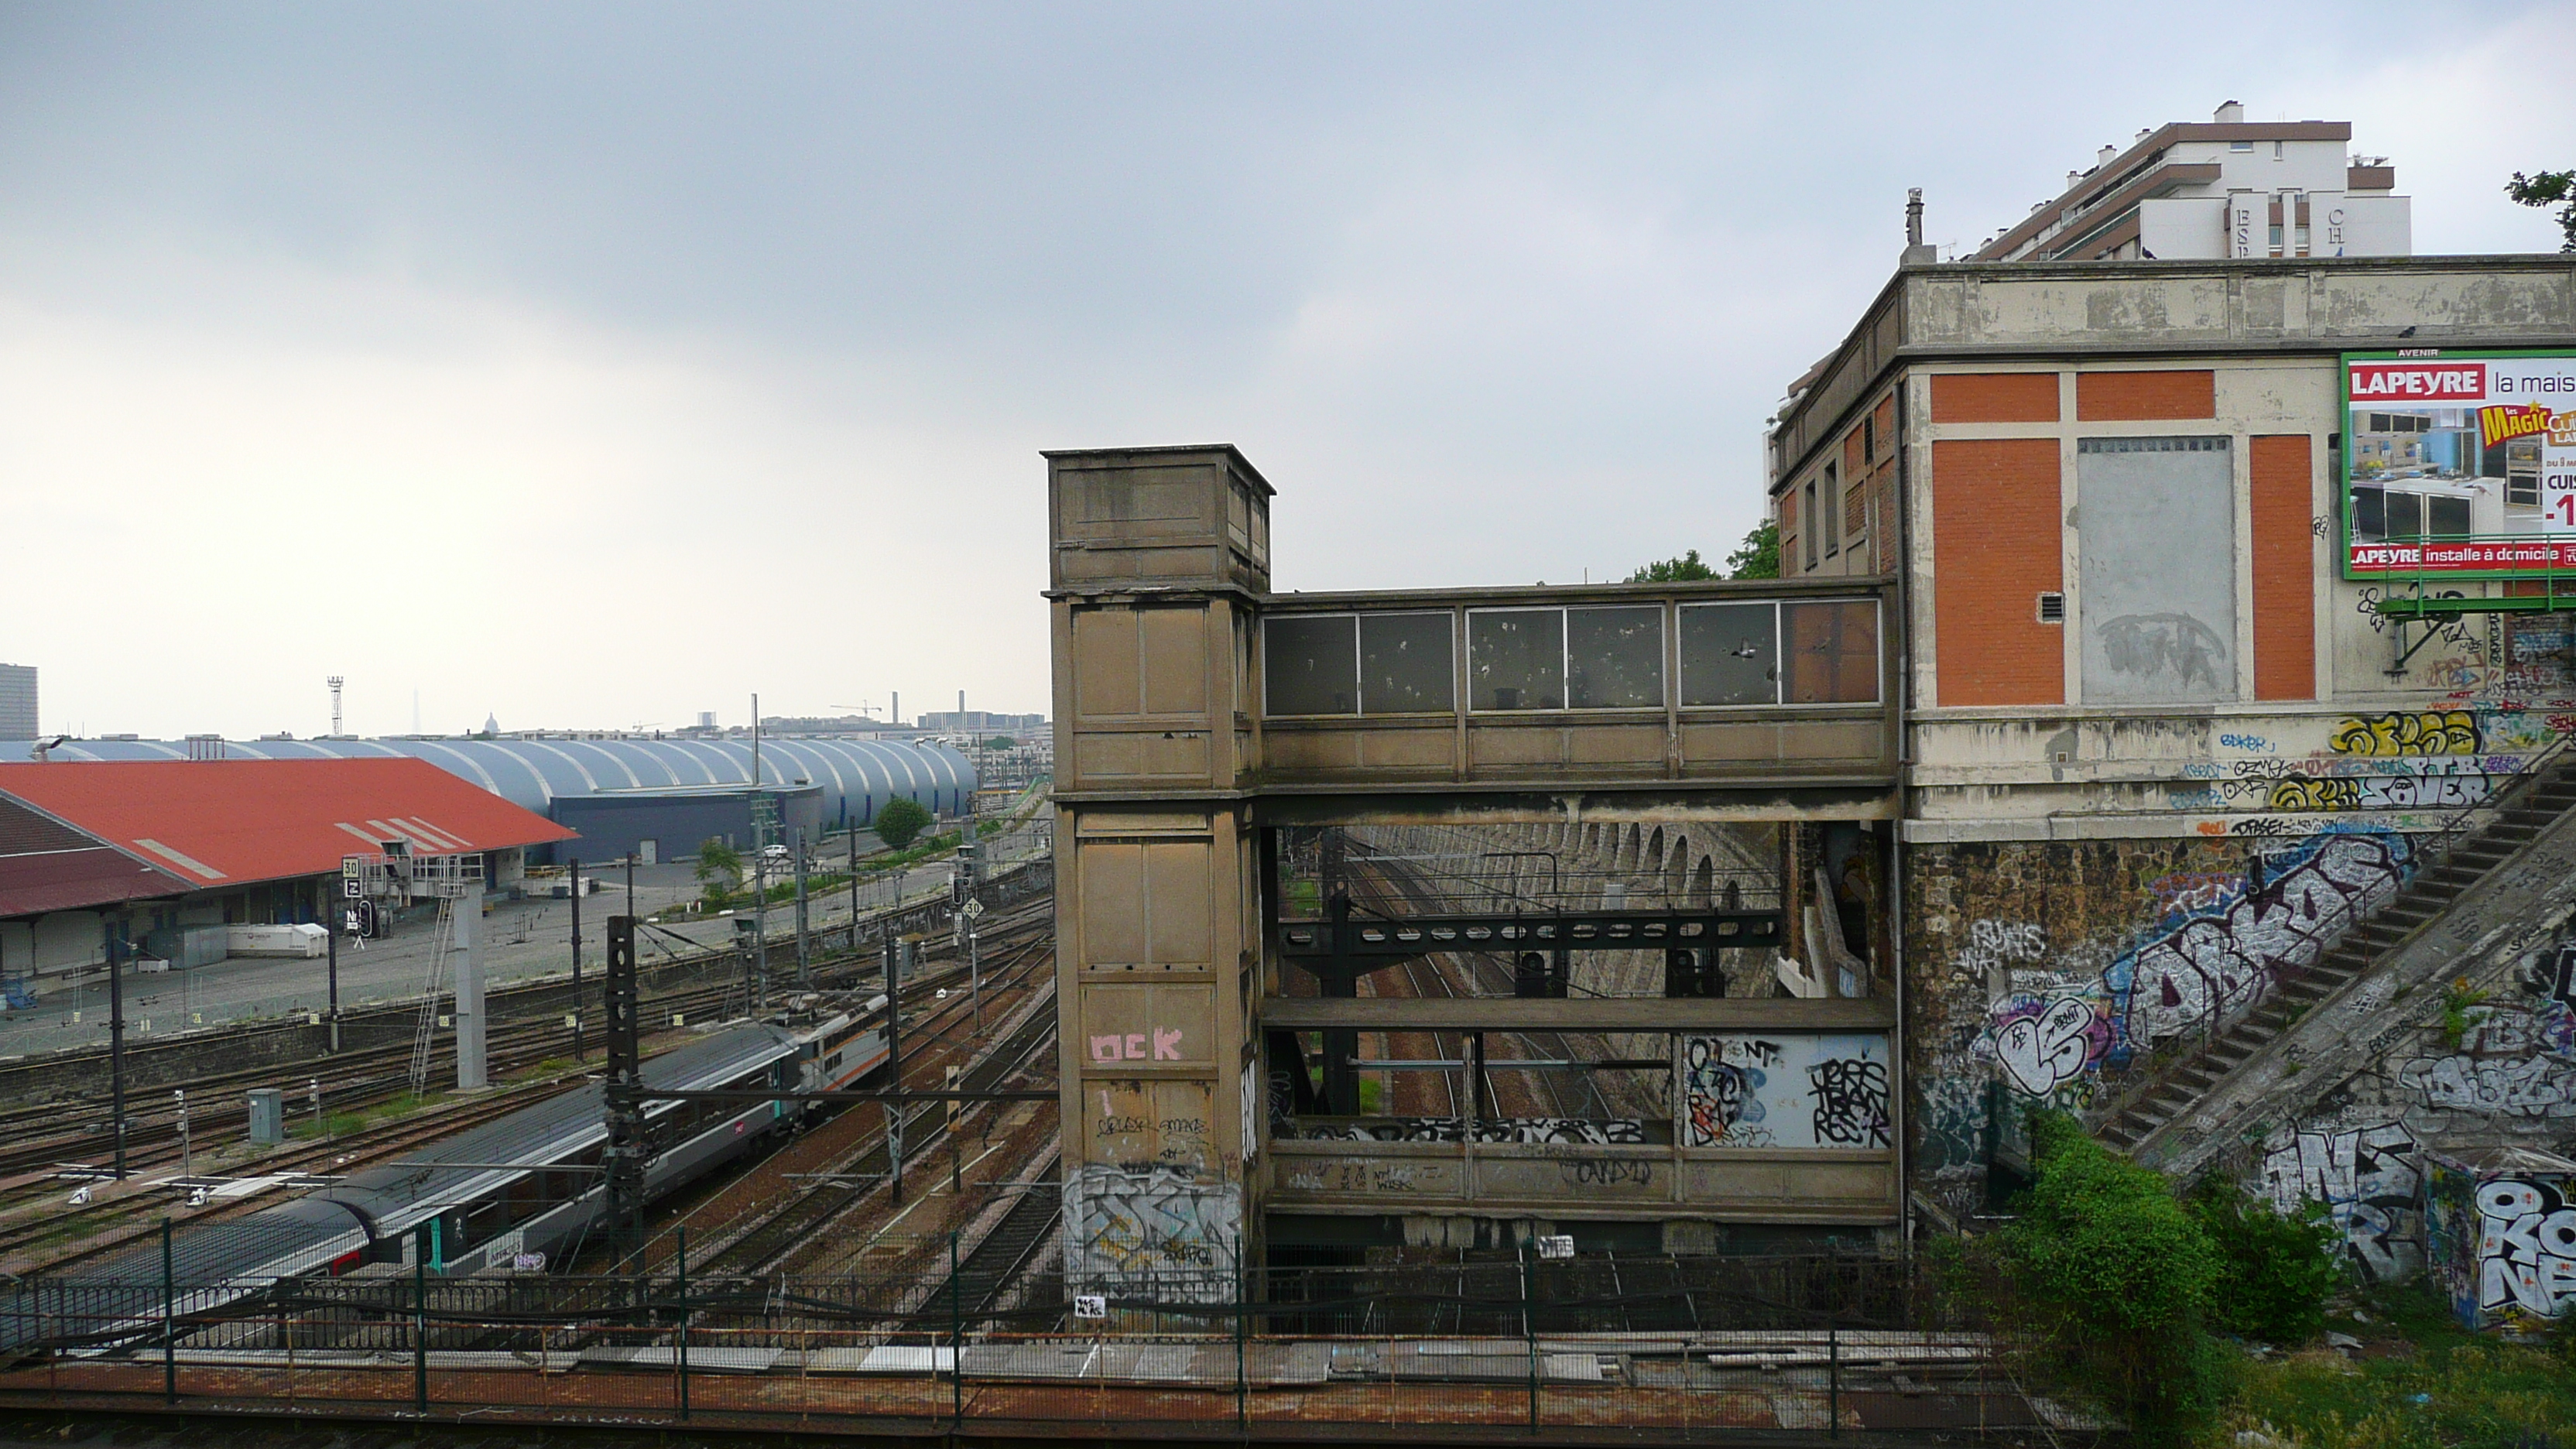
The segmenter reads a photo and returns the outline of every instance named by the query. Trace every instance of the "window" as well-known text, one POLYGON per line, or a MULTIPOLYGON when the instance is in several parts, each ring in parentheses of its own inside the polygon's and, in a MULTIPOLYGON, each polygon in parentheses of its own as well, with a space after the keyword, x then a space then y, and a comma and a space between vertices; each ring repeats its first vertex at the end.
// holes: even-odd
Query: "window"
POLYGON ((1358 713, 1357 620, 1351 615, 1273 617, 1263 622, 1264 647, 1265 713, 1278 716, 1344 715, 1358 713))
POLYGON ((1562 708, 1564 701, 1564 610, 1554 608, 1474 611, 1469 615, 1469 666, 1472 709, 1498 711, 1562 708))
POLYGON ((1824 508, 1819 520, 1823 536, 1823 550, 1827 558, 1839 553, 1842 501, 1836 465, 1828 462, 1823 473, 1824 508))
POLYGON ((1664 702, 1663 671, 1663 609, 1661 605, 1568 608, 1565 627, 1568 703, 1571 708, 1661 708, 1664 702))
POLYGON ((1445 612, 1407 612, 1360 615, 1276 616, 1263 622, 1266 715, 1286 717, 1452 711, 1455 698, 1451 616, 1445 612))
POLYGON ((1869 599, 1684 605, 1679 609, 1680 703, 1686 707, 1760 706, 1787 703, 1867 704, 1879 701, 1878 605, 1869 599))
POLYGON ((1864 463, 1872 463, 1876 462, 1877 440, 1876 418, 1874 413, 1864 419, 1862 433, 1862 453, 1864 463))
POLYGON ((1471 708, 1480 711, 1559 709, 1661 708, 1664 702, 1664 611, 1662 605, 1477 610, 1469 615, 1471 708))
POLYGON ((1361 706, 1365 713, 1452 712, 1455 706, 1452 623, 1448 612, 1362 614, 1359 623, 1361 706))
POLYGON ((2285 160, 2285 143, 2281 140, 2274 140, 2273 144, 2272 156, 2275 161, 2285 160))
POLYGON ((2232 153, 2250 153, 2254 150, 2251 139, 2231 140, 2229 148, 2232 153))
POLYGON ((1818 564, 1816 536, 1819 530, 1816 482, 1811 479, 1803 486, 1804 548, 1804 567, 1812 571, 1818 564))
POLYGON ((1787 646, 1783 682, 1783 698, 1790 703, 1869 703, 1878 699, 1877 609, 1874 600, 1787 602, 1780 607, 1787 646))
POLYGON ((1678 632, 1682 688, 1679 702, 1684 706, 1774 705, 1778 698, 1777 606, 1769 602, 1736 604, 1684 605, 1679 609, 1678 632))

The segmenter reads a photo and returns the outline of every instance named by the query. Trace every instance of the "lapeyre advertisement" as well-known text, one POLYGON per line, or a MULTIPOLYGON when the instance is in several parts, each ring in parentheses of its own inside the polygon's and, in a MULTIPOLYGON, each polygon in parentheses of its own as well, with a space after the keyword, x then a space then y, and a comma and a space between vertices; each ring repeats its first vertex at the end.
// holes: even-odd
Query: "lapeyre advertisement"
POLYGON ((2394 572, 2507 577, 2524 571, 2576 570, 2576 352, 2549 353, 2437 353, 2348 355, 2343 361, 2348 412, 2343 452, 2346 573, 2357 576, 2394 572))

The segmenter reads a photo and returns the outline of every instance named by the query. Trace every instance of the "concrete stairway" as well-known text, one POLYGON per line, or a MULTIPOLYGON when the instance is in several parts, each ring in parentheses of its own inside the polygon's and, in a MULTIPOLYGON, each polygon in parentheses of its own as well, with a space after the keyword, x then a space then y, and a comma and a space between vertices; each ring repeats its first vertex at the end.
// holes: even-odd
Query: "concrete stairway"
MULTIPOLYGON (((2291 1090, 2298 1074, 2357 1043, 2355 1031, 2384 1007, 2505 934, 2532 915, 2534 891, 2568 898, 2576 888, 2576 762, 2562 746, 2553 749, 2495 805, 2493 814, 2342 937, 2309 969, 2279 981, 2260 1005, 2137 1091, 2095 1130, 2104 1144, 2169 1170, 2207 1159, 2208 1152, 2191 1150, 2232 1129, 2235 1134, 2288 1113, 2292 1100, 2329 1091, 2338 1078, 2330 1069, 2291 1090), (2553 845, 2545 872, 2505 869, 2546 835, 2553 845), (2515 889, 2498 891, 2508 875, 2515 889)), ((2419 1015, 2428 1002, 2416 1001, 2405 1015, 2419 1015)))

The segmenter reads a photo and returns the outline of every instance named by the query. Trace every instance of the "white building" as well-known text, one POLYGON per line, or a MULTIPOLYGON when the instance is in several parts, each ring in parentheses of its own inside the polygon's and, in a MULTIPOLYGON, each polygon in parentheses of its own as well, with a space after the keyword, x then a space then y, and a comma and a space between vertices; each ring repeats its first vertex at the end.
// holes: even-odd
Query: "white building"
POLYGON ((2069 172, 2064 193, 2035 207, 2022 222, 1987 240, 1968 260, 2007 261, 2411 256, 2411 198, 2392 194, 2396 178, 2387 158, 2350 155, 2350 123, 2317 121, 2248 122, 2241 104, 2231 101, 2217 108, 2211 123, 2175 123, 2140 132, 2125 149, 2104 144, 2090 169, 2069 172))

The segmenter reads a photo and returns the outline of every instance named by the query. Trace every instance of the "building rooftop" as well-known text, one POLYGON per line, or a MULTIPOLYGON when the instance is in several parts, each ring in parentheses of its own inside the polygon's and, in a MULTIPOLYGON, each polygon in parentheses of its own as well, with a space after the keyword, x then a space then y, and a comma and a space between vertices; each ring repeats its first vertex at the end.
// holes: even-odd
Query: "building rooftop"
POLYGON ((13 803, 165 871, 182 884, 149 892, 156 895, 336 872, 345 855, 378 851, 386 841, 401 840, 415 855, 478 852, 574 839, 572 832, 424 761, 409 759, 146 761, 0 765, 0 805, 13 803))
POLYGON ((145 863, 101 840, 14 800, 0 796, 0 917, 38 914, 183 893, 191 886, 170 872, 145 863))

